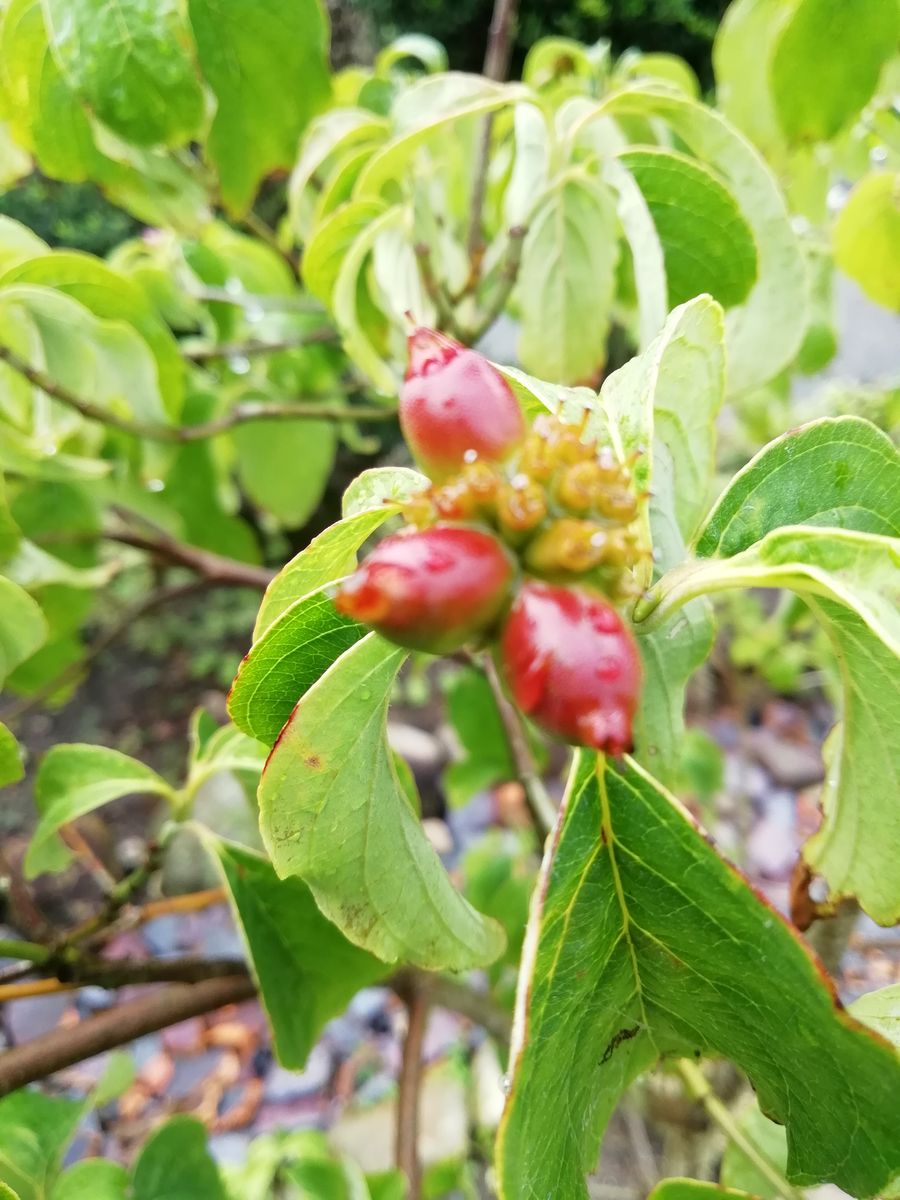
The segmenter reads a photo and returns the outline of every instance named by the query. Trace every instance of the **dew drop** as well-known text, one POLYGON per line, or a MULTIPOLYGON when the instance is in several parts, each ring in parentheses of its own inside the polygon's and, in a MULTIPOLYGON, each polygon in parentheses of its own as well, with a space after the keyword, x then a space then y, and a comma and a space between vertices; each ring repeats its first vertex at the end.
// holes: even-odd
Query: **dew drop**
POLYGON ((370 701, 372 694, 370 688, 360 688, 358 694, 359 698, 364 702, 370 701))
POLYGON ((528 475, 522 473, 518 473, 511 479, 511 487, 518 491, 525 490, 528 486, 530 481, 528 475))
POLYGON ((478 452, 474 449, 468 449, 464 452, 463 459, 466 464, 474 464, 478 459, 478 452))
POLYGON ((227 360, 229 368, 236 374, 241 375, 247 374, 250 370, 251 365, 249 359, 244 356, 236 355, 231 357, 227 360))
POLYGON ((157 493, 163 491, 165 487, 165 484, 163 480, 156 478, 147 481, 146 485, 146 489, 151 492, 157 493))
POLYGON ((883 146, 875 146, 870 152, 870 161, 873 166, 879 166, 887 161, 888 154, 887 149, 883 146))
POLYGON ((508 1095, 510 1093, 512 1086, 512 1077, 508 1074, 504 1074, 501 1079, 500 1084, 500 1088, 504 1095, 508 1095))

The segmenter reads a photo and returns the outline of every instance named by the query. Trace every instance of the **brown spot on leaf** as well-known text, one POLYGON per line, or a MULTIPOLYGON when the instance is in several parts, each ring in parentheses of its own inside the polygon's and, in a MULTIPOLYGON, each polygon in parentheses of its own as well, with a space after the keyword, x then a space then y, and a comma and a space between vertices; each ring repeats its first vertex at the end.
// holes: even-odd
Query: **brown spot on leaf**
POLYGON ((318 770, 321 766, 321 760, 319 756, 314 754, 309 754, 304 760, 305 765, 312 770, 318 770))

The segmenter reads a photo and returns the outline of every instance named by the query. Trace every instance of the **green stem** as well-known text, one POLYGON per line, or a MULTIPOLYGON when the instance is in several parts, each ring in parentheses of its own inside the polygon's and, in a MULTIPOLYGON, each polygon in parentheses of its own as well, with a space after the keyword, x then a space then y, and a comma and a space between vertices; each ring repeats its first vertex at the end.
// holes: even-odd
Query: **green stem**
POLYGON ((676 1068, 690 1096, 701 1103, 708 1116, 753 1165, 772 1185, 781 1200, 803 1200, 803 1193, 792 1186, 758 1146, 746 1134, 739 1126, 730 1110, 717 1096, 700 1068, 693 1062, 684 1059, 677 1061, 676 1068))
POLYGON ((12 939, 0 939, 0 958, 4 958, 31 961, 37 965, 44 965, 51 957, 51 951, 47 947, 31 942, 12 939))

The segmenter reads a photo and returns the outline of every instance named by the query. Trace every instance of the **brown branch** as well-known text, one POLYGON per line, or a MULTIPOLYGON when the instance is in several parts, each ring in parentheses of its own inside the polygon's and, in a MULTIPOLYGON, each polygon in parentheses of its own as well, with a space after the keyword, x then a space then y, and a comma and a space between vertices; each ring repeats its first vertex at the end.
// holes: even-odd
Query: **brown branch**
MULTIPOLYGON (((131 1003, 121 1004, 98 1017, 81 1022, 73 1028, 55 1031, 0 1055, 0 1096, 70 1065, 164 1027, 255 995, 255 989, 244 964, 233 960, 213 960, 187 957, 169 960, 126 961, 72 960, 66 968, 78 978, 51 978, 14 985, 14 991, 0 990, 0 1000, 73 990, 93 984, 110 988, 178 980, 178 984, 131 1003)), ((427 973, 414 968, 403 968, 385 982, 407 1000, 414 993, 430 1005, 456 1012, 487 1030, 499 1043, 508 1044, 511 1022, 509 1016, 490 997, 448 977, 427 973)), ((413 1019, 423 1025, 426 1014, 421 1010, 413 1019)), ((192 895, 213 898, 213 890, 192 895)), ((408 1054, 411 1063, 417 1032, 408 1054)))
POLYGON ((73 393, 44 372, 32 366, 7 347, 0 345, 0 360, 52 398, 81 414, 84 418, 136 437, 168 443, 182 444, 214 437, 238 425, 257 420, 389 421, 395 417, 395 410, 390 407, 345 404, 297 402, 244 402, 219 418, 198 425, 178 426, 145 422, 122 416, 73 393))
POLYGON ((237 357, 248 357, 302 348, 308 345, 335 342, 340 339, 336 330, 326 327, 298 336, 270 341, 255 339, 242 342, 227 343, 194 349, 186 349, 182 346, 182 356, 190 362, 200 363, 215 359, 237 357))
MULTIPOLYGON (((428 979, 429 999, 432 1006, 442 1008, 465 1017, 485 1030, 501 1045, 508 1045, 511 1035, 512 1021, 510 1015, 487 993, 478 991, 447 976, 429 974, 424 977, 428 979)), ((408 992, 411 986, 420 986, 424 974, 416 968, 402 968, 386 982, 397 991, 404 989, 408 992)))
POLYGON ((228 558, 180 541, 161 531, 153 536, 123 530, 103 534, 107 540, 146 551, 165 564, 185 567, 200 576, 205 585, 245 587, 264 591, 276 573, 263 567, 228 558))
POLYGON ((199 983, 173 985, 100 1013, 71 1028, 59 1029, 0 1055, 0 1096, 82 1061, 156 1031, 231 1004, 251 999, 255 994, 255 985, 246 974, 207 980, 199 983))
POLYGON ((544 785, 536 766, 519 713, 505 694, 492 656, 488 652, 484 657, 484 670, 499 712, 517 775, 524 789, 526 802, 535 826, 541 836, 546 837, 554 827, 557 814, 556 809, 544 785))
POLYGON ((420 1098, 423 1070, 422 1052, 430 1002, 428 982, 418 979, 396 989, 406 1005, 408 1017, 407 1031, 404 1037, 400 1070, 396 1120, 395 1149, 395 1161, 397 1168, 405 1174, 409 1184, 408 1200, 420 1200, 422 1193, 422 1170, 418 1147, 420 1098))
MULTIPOLYGON (((471 288, 475 286, 480 276, 481 260, 483 252, 482 214, 487 187, 487 181, 493 125, 493 114, 488 114, 484 119, 472 192, 468 241, 469 256, 472 267, 471 288)), ((495 0, 483 70, 483 74, 489 79, 500 82, 507 76, 512 43, 512 35, 518 13, 518 0, 495 0)))

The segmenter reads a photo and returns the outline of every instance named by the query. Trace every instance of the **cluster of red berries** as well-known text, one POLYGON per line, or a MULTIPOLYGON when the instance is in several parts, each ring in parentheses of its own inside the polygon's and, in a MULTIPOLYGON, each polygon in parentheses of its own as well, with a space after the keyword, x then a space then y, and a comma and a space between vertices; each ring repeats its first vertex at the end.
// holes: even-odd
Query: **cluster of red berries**
POLYGON ((580 430, 549 416, 539 418, 529 432, 507 380, 482 356, 433 331, 419 328, 409 338, 409 365, 400 400, 401 427, 414 456, 433 483, 404 507, 410 529, 384 539, 337 592, 335 606, 398 644, 442 655, 475 640, 494 642, 501 675, 520 708, 549 731, 569 741, 617 755, 630 749, 641 676, 637 646, 613 605, 634 592, 631 569, 642 555, 634 528, 639 506, 629 470, 608 446, 599 447, 580 430))

